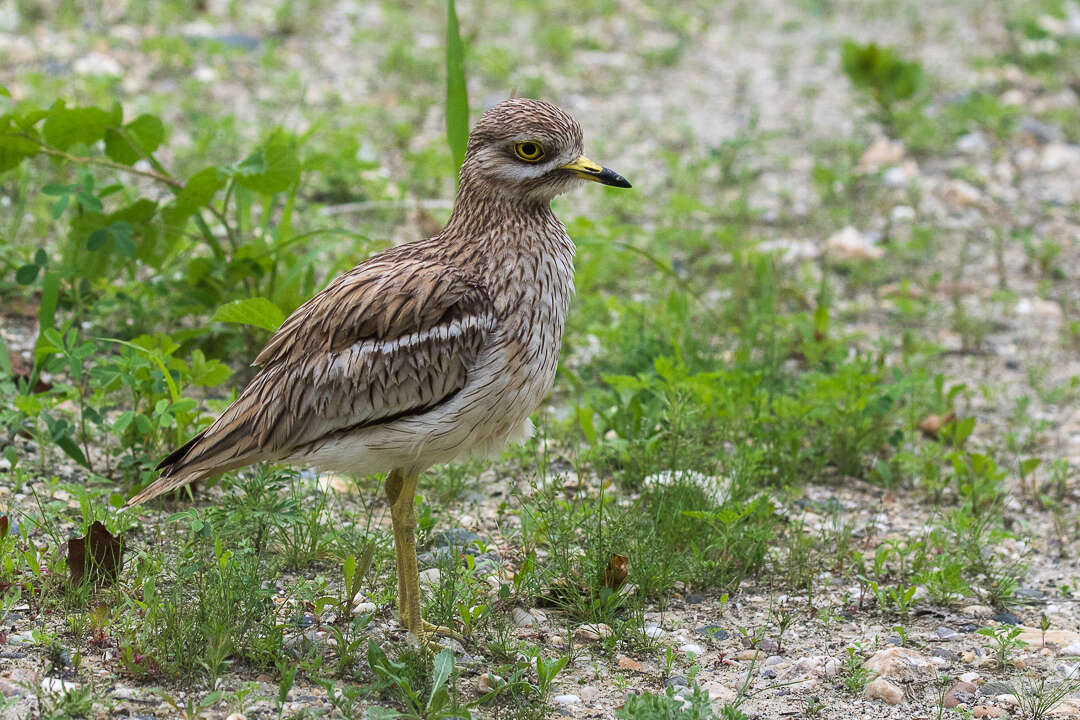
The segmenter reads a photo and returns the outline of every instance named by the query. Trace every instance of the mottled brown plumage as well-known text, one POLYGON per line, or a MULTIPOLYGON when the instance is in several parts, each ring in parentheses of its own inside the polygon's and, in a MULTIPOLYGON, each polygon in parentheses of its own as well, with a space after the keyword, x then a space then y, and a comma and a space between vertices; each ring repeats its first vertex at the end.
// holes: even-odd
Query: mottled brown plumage
POLYGON ((341 276, 296 310, 281 326, 254 362, 262 368, 237 399, 215 422, 160 463, 161 476, 129 501, 133 505, 216 473, 262 461, 289 461, 356 475, 392 470, 387 486, 398 554, 400 611, 411 632, 422 632, 416 571, 412 502, 417 477, 423 469, 467 453, 491 453, 509 440, 523 438, 531 429, 528 419, 552 385, 572 287, 574 246, 550 208, 550 200, 582 178, 629 188, 623 177, 584 158, 580 126, 567 114, 550 103, 515 98, 485 111, 470 134, 457 199, 450 220, 438 236, 379 253, 341 276))

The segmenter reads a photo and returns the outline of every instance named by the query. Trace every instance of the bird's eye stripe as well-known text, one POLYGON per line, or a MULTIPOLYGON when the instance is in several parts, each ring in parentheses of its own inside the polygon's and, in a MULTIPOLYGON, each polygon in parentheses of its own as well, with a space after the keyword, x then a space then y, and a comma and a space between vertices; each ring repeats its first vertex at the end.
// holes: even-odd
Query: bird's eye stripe
POLYGON ((530 141, 526 142, 516 143, 514 147, 515 153, 517 157, 528 162, 536 162, 543 158, 545 154, 544 147, 539 143, 530 141))

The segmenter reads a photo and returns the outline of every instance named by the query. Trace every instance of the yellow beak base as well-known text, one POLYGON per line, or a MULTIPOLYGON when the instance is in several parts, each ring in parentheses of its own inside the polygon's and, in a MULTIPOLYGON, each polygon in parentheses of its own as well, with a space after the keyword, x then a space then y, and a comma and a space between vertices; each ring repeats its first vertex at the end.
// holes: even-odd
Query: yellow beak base
POLYGON ((600 165, 590 160, 582 154, 572 162, 560 167, 563 169, 585 179, 613 187, 628 188, 633 186, 622 176, 616 172, 600 165))

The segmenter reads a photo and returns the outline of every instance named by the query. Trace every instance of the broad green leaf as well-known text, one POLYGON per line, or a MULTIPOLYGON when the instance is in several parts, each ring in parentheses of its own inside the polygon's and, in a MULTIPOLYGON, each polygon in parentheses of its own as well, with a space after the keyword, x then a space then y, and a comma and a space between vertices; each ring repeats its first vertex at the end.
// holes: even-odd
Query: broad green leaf
POLYGON ((454 0, 447 0, 448 21, 447 26, 447 92, 446 117, 447 139, 455 162, 455 171, 459 170, 464 159, 469 131, 468 124, 469 115, 464 60, 464 46, 461 38, 455 4, 454 0))
POLYGON ((454 665, 453 654, 448 647, 438 653, 434 660, 431 690, 427 704, 429 708, 433 706, 436 697, 443 688, 446 682, 449 677, 454 665))
POLYGON ((61 448, 64 452, 68 456, 84 467, 89 467, 89 464, 84 453, 74 442, 69 436, 63 436, 55 440, 55 444, 61 448))
POLYGON ((285 191, 299 180, 300 172, 300 163, 294 139, 282 130, 275 130, 264 144, 259 147, 236 168, 235 179, 238 184, 260 193, 271 194, 285 191))
POLYGON ((19 267, 16 271, 16 282, 22 285, 30 285, 35 281, 40 270, 40 266, 36 264, 31 263, 19 267))
POLYGON ((276 330, 285 319, 281 310, 268 299, 261 297, 257 297, 233 301, 219 307, 211 319, 215 321, 237 323, 251 325, 272 331, 276 330))
POLYGON ((55 328, 55 315, 59 300, 60 275, 54 272, 50 272, 45 275, 42 286, 41 302, 39 308, 39 326, 42 331, 55 328))
POLYGON ((23 159, 37 155, 40 146, 35 141, 37 134, 32 128, 25 130, 17 125, 15 117, 10 114, 0 115, 0 172, 16 167, 23 159))
POLYGON ((107 129, 118 122, 119 118, 97 107, 85 107, 67 108, 61 102, 47 113, 43 130, 46 142, 64 151, 76 142, 90 145, 103 138, 107 129))
POLYGON ((2 85, 0 85, 0 96, 8 97, 12 97, 11 96, 10 92, 6 86, 2 85))
POLYGON ((113 424, 113 432, 117 434, 122 434, 131 424, 134 421, 135 413, 129 410, 122 413, 113 424))
POLYGON ((195 349, 192 354, 190 368, 190 376, 193 383, 206 387, 213 387, 221 384, 231 376, 232 372, 228 366, 216 359, 207 361, 201 350, 195 349))
POLYGON ((115 161, 130 165, 135 163, 141 158, 152 153, 161 145, 165 135, 165 129, 161 120, 153 115, 143 114, 119 130, 111 128, 105 133, 105 144, 106 154, 115 161))
POLYGON ((178 194, 173 203, 192 212, 209 204, 216 192, 224 187, 226 179, 217 167, 212 166, 203 169, 191 176, 185 184, 183 190, 178 194))
POLYGON ((188 219, 201 208, 207 206, 211 201, 216 193, 225 185, 226 177, 217 167, 211 166, 197 172, 188 179, 183 188, 171 202, 162 209, 161 217, 167 229, 177 233, 182 231, 188 219))

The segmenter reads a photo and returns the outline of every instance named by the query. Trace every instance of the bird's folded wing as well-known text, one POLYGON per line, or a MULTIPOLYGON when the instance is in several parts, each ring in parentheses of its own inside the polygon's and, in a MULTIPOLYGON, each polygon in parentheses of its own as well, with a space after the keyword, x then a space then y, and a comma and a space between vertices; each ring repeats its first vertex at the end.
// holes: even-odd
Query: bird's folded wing
POLYGON ((255 361, 262 368, 237 399, 213 424, 162 462, 163 475, 131 500, 132 505, 207 475, 264 460, 284 458, 304 448, 343 433, 433 409, 459 391, 488 334, 496 327, 495 309, 482 284, 452 267, 393 254, 366 262, 339 277, 285 320, 255 361))

